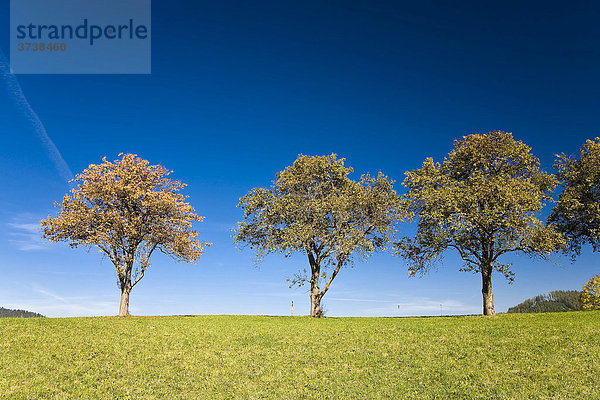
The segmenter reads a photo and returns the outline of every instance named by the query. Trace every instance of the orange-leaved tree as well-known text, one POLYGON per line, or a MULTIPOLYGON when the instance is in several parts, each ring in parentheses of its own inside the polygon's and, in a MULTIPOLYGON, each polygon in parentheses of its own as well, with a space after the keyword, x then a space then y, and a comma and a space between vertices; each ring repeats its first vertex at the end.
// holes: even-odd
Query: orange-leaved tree
POLYGON ((119 316, 129 316, 129 298, 131 290, 143 277, 150 264, 150 257, 156 249, 178 261, 195 262, 210 243, 202 243, 197 240, 198 232, 193 230, 192 222, 203 220, 186 201, 187 197, 179 192, 187 185, 167 177, 173 172, 160 165, 153 165, 134 154, 118 154, 122 158, 111 162, 104 158, 102 164, 92 164, 74 179, 75 187, 63 198, 58 215, 42 220, 43 237, 56 242, 61 241, 68 242, 71 247, 83 246, 90 247, 94 246, 111 260, 116 269, 121 295, 119 316))

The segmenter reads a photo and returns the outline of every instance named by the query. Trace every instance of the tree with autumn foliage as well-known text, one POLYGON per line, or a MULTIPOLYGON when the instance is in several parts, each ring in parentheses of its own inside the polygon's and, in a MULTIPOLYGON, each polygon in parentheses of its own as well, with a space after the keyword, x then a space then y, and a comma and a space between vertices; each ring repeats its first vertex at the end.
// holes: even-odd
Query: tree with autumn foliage
POLYGON ((192 222, 203 220, 186 201, 187 197, 179 192, 187 185, 167 177, 173 172, 160 165, 153 165, 134 154, 118 154, 122 158, 111 162, 104 158, 101 164, 92 164, 74 179, 75 187, 63 198, 58 215, 42 220, 43 237, 55 242, 61 241, 68 242, 71 247, 97 247, 100 252, 109 258, 116 268, 121 295, 119 316, 129 316, 129 299, 131 290, 143 277, 150 265, 150 257, 156 249, 178 261, 195 262, 210 243, 202 243, 197 240, 198 232, 192 229, 192 222))
POLYGON ((244 212, 244 220, 240 222, 234 236, 234 240, 257 250, 259 259, 271 252, 278 252, 288 256, 294 251, 306 255, 310 269, 296 274, 289 281, 300 286, 310 282, 310 316, 322 317, 321 301, 334 279, 343 267, 352 261, 355 256, 366 257, 388 245, 394 232, 394 224, 403 217, 400 198, 392 187, 394 182, 381 173, 376 176, 363 175, 358 182, 348 177, 354 170, 344 165, 345 160, 337 158, 335 154, 327 156, 299 156, 293 164, 278 174, 271 188, 256 188, 241 198, 238 205, 244 212), (322 278, 324 286, 319 286, 322 278))
MULTIPOLYGON (((593 140, 587 140, 580 149, 578 158, 562 154, 558 155, 554 166, 558 171, 557 175, 563 186, 563 189, 554 208, 548 218, 548 222, 568 238, 568 245, 564 250, 572 255, 573 259, 580 254, 583 246, 589 245, 594 253, 600 251, 600 138, 597 137, 593 140)), ((586 310, 595 309, 600 309, 600 274, 592 278, 584 285, 581 297, 582 309, 586 310)))
POLYGON ((593 277, 583 286, 581 296, 582 310, 600 310, 600 274, 593 277))
POLYGON ((589 244, 594 252, 600 251, 600 137, 593 140, 587 140, 580 150, 579 159, 562 154, 557 156, 555 167, 558 171, 558 177, 563 185, 563 190, 560 194, 557 202, 548 219, 553 226, 567 237, 569 246, 566 250, 574 256, 579 255, 583 245, 589 244))
POLYGON ((514 140, 511 133, 495 131, 487 134, 472 134, 455 141, 454 148, 443 162, 436 162, 431 158, 426 159, 421 168, 407 172, 403 183, 408 189, 405 199, 410 212, 418 221, 416 234, 412 237, 407 237, 398 243, 398 253, 410 263, 409 273, 413 275, 426 272, 441 259, 446 250, 454 249, 465 262, 461 270, 480 273, 482 278, 483 315, 495 316, 492 286, 492 271, 498 271, 512 283, 514 276, 510 264, 501 262, 500 258, 507 253, 520 253, 544 258, 565 244, 563 236, 552 227, 546 225, 535 216, 550 199, 550 195, 558 183, 554 177, 540 170, 538 159, 531 154, 531 149, 522 142, 514 140))

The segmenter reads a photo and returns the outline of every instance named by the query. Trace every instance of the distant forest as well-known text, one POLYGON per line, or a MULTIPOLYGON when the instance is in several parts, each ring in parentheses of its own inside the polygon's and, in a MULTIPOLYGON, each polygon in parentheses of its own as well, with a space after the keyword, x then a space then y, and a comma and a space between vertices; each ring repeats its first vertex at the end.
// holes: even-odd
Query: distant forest
POLYGON ((518 305, 508 309, 508 313, 524 313, 547 312, 576 311, 581 309, 581 299, 580 301, 581 292, 573 290, 571 291, 562 291, 558 290, 550 292, 548 295, 540 295, 526 300, 518 305))
POLYGON ((0 308, 0 317, 11 317, 30 318, 34 318, 38 317, 45 318, 45 316, 37 313, 23 310, 16 310, 8 309, 1 307, 0 308))

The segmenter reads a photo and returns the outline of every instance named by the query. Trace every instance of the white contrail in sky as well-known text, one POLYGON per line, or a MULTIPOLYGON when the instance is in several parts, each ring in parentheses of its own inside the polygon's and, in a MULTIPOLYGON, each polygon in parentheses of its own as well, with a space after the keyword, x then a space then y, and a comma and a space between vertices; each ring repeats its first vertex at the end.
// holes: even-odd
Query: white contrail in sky
POLYGON ((7 91, 15 103, 18 110, 24 115, 31 125, 34 131, 47 151, 49 156, 62 179, 68 181, 72 179, 73 175, 69 167, 63 158, 60 152, 48 135, 44 126, 39 118, 27 100, 22 90, 20 85, 15 76, 11 71, 8 61, 0 49, 0 76, 5 85, 7 91))

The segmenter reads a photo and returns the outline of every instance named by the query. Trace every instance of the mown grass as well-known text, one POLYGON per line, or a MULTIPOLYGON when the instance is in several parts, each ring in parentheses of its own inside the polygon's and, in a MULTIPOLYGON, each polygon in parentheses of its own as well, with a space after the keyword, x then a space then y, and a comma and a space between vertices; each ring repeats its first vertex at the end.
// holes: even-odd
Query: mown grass
POLYGON ((229 316, 37 319, 0 319, 0 398, 9 399, 379 399, 600 399, 600 311, 540 314, 504 314, 495 318, 473 317, 407 318, 329 318, 229 316))

